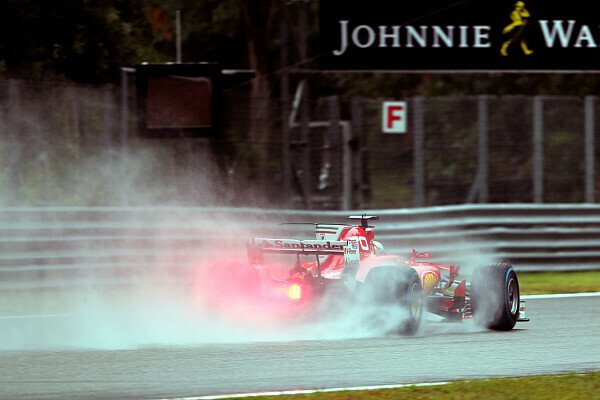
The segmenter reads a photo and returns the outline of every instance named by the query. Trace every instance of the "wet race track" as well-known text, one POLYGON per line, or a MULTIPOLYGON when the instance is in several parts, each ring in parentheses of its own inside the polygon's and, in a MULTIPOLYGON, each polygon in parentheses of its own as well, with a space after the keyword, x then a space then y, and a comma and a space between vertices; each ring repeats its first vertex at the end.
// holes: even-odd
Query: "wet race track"
MULTIPOLYGON (((475 331, 464 324, 449 325, 430 322, 425 325, 423 334, 417 337, 377 337, 353 339, 349 331, 346 339, 277 341, 200 344, 188 346, 155 346, 118 350, 0 350, 0 398, 136 398, 145 399, 293 389, 325 388, 441 381, 501 376, 511 376, 600 370, 600 296, 575 298, 531 299, 527 300, 527 312, 532 322, 518 324, 512 332, 475 331)), ((2 319, 3 326, 15 322, 9 319, 2 319)))

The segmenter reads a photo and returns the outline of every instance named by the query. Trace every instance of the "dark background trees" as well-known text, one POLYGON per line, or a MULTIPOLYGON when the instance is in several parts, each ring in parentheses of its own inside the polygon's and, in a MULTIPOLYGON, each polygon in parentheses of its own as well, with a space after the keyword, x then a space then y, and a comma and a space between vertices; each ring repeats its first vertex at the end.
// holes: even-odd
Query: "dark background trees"
POLYGON ((8 77, 54 80, 62 78, 78 82, 94 84, 112 82, 117 79, 120 67, 147 58, 155 60, 165 60, 166 56, 157 44, 161 41, 153 35, 149 19, 146 15, 142 1, 131 0, 110 2, 100 1, 80 1, 58 0, 49 2, 32 0, 8 0, 0 3, 0 60, 4 75, 8 77))
POLYGON ((66 79, 78 82, 95 84, 115 82, 119 77, 119 68, 145 62, 175 61, 175 10, 182 10, 182 22, 183 57, 185 61, 219 61, 225 65, 248 66, 247 47, 241 16, 241 6, 244 2, 233 0, 179 1, 175 0, 157 1, 127 0, 103 1, 81 0, 58 0, 49 2, 41 0, 7 0, 0 3, 0 61, 3 75, 7 77, 42 79, 66 79))
MULTIPOLYGON (((175 61, 175 10, 181 10, 183 61, 217 61, 227 68, 250 68, 256 70, 255 95, 271 95, 277 71, 284 66, 279 65, 278 51, 281 45, 278 26, 282 2, 275 0, 250 1, 246 0, 52 0, 5 0, 0 3, 0 75, 7 77, 42 79, 66 79, 78 82, 95 84, 115 82, 119 79, 119 68, 145 62, 175 61)), ((325 90, 333 89, 345 93, 387 96, 400 90, 405 94, 443 95, 452 94, 583 94, 596 93, 600 88, 599 79, 594 75, 545 75, 525 74, 517 76, 511 74, 467 75, 365 75, 328 77, 325 90)), ((315 23, 319 2, 313 1, 308 8, 314 22, 305 26, 308 43, 308 57, 317 61, 311 66, 318 66, 318 50, 314 44, 317 27, 315 23)), ((298 24, 294 24, 297 13, 293 12, 290 24, 294 41, 299 37, 298 24)))
MULTIPOLYGON (((227 149, 218 154, 228 170, 237 168, 236 175, 251 180, 260 175, 281 174, 281 165, 273 161, 281 150, 278 105, 280 71, 287 68, 291 71, 298 67, 318 68, 318 1, 240 0, 52 0, 5 0, 0 3, 0 78, 15 78, 35 81, 61 81, 96 85, 120 83, 120 67, 134 66, 142 62, 157 63, 175 61, 175 10, 182 10, 182 58, 184 62, 214 61, 226 68, 256 70, 255 78, 246 85, 249 96, 251 121, 229 136, 224 135, 218 149, 227 149), (282 16, 281 4, 286 4, 290 13, 289 30, 289 65, 281 65, 280 52, 283 45, 279 27, 282 16), (299 22, 299 9, 305 5, 309 15, 306 24, 299 22), (306 37, 306 52, 301 37, 306 37)), ((334 94, 375 98, 405 98, 417 95, 429 96, 448 95, 455 96, 485 94, 497 95, 532 94, 582 95, 595 94, 600 90, 600 80, 594 74, 476 74, 379 74, 367 72, 359 74, 309 74, 312 108, 319 108, 319 97, 334 94)), ((513 162, 515 175, 528 173, 530 160, 529 153, 513 162)), ((457 181, 456 174, 465 174, 466 169, 458 165, 451 168, 439 168, 453 185, 457 181), (448 171, 458 171, 454 176, 448 171)), ((501 136, 508 146, 515 146, 516 139, 528 135, 523 128, 512 130, 510 136, 501 136)), ((410 172, 410 141, 402 144, 403 169, 410 172)), ((397 185, 404 194, 410 186, 408 173, 406 179, 397 185)), ((292 74, 291 88, 292 94, 298 81, 306 75, 292 74)), ((383 147, 397 158, 397 142, 383 147)), ((374 150, 382 140, 375 128, 374 150)), ((454 144, 465 147, 464 140, 458 136, 454 144)), ((378 110, 372 109, 371 118, 376 118, 378 110)), ((569 140, 570 131, 560 135, 569 140)), ((347 116, 349 108, 345 106, 342 110, 347 116)), ((392 207, 400 196, 394 195, 392 207)), ((469 184, 471 176, 462 179, 469 184)), ((387 190, 391 187, 387 182, 383 186, 387 190)), ((371 167, 377 163, 373 157, 371 167)))

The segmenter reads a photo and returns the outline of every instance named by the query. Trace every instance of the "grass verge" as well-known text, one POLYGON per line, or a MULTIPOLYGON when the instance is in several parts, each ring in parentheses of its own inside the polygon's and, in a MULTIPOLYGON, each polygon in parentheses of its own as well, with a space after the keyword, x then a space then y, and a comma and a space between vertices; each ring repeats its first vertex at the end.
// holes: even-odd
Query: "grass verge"
POLYGON ((569 293, 594 292, 600 291, 600 271, 587 271, 585 272, 550 272, 528 273, 519 272, 518 276, 521 294, 546 294, 569 293))
POLYGON ((433 399, 456 400, 497 400, 541 400, 600 400, 600 372, 593 373, 510 378, 487 379, 467 381, 459 381, 439 386, 412 386, 394 389, 344 391, 323 393, 274 396, 264 396, 252 397, 261 400, 366 400, 418 400, 433 399))

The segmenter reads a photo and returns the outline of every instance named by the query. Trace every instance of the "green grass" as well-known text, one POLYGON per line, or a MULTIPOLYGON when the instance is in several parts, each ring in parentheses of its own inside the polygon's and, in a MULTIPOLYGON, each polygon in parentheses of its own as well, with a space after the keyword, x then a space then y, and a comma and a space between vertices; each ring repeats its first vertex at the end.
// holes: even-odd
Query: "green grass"
POLYGON ((529 377, 488 379, 454 382, 446 385, 434 386, 413 386, 395 389, 345 391, 309 394, 303 394, 276 396, 260 396, 255 398, 262 400, 360 400, 421 400, 432 399, 455 400, 538 400, 600 400, 600 372, 582 374, 554 375, 529 377))
POLYGON ((568 293, 591 292, 596 292, 600 291, 600 271, 587 271, 585 272, 551 272, 529 273, 519 273, 518 276, 521 292, 523 294, 545 294, 568 293))

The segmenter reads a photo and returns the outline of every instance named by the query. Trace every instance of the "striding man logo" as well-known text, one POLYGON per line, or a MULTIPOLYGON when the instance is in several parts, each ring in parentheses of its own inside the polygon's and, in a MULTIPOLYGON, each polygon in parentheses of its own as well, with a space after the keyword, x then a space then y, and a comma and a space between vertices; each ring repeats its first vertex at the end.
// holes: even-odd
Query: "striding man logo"
POLYGON ((533 50, 529 49, 526 41, 523 37, 523 34, 530 16, 529 12, 525 7, 525 3, 522 1, 516 1, 514 8, 510 15, 511 23, 503 28, 503 33, 507 39, 503 43, 500 50, 500 54, 503 56, 508 56, 508 51, 514 44, 518 44, 523 54, 527 56, 532 54, 533 50))

